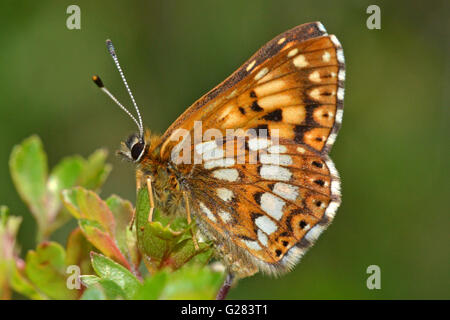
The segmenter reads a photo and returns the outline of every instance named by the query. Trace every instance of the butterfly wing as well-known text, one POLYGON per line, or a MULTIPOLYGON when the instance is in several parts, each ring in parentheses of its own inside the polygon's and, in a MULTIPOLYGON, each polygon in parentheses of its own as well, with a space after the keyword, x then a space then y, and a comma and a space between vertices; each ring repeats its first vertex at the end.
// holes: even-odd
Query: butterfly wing
MULTIPOLYGON (((183 187, 189 192, 193 211, 197 213, 203 230, 228 252, 239 259, 231 259, 231 264, 238 260, 248 262, 267 272, 276 274, 290 269, 331 221, 340 202, 339 180, 337 172, 327 154, 334 142, 342 120, 345 70, 342 48, 335 36, 327 34, 322 25, 316 22, 299 26, 280 35, 268 43, 227 79, 191 106, 164 134, 160 156, 171 161, 184 182, 183 187), (188 144, 189 161, 175 162, 173 156, 188 144), (179 131, 190 132, 189 137, 193 139, 195 126, 201 123, 200 140, 180 138, 179 131), (221 144, 217 140, 204 141, 202 135, 210 129, 216 130, 215 138, 222 133, 221 144), (227 130, 244 133, 244 139, 236 140, 230 147, 227 130), (266 136, 258 136, 258 130, 266 130, 266 136), (256 130, 256 135, 248 134, 251 130, 256 130), (277 144, 270 138, 277 136, 277 144), (200 162, 194 158, 200 154, 200 162)), ((241 266, 235 268, 238 273, 241 266)))

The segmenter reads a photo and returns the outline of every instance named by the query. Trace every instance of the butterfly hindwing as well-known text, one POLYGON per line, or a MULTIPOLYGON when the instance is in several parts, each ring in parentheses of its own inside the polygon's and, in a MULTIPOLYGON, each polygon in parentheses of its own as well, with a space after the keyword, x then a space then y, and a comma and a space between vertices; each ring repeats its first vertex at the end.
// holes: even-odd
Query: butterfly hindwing
POLYGON ((228 243, 231 251, 242 256, 260 269, 273 274, 289 270, 299 259, 331 221, 340 202, 339 177, 334 165, 327 155, 334 142, 342 120, 345 71, 342 47, 334 35, 327 35, 322 25, 316 22, 299 26, 278 36, 263 47, 227 79, 191 106, 164 134, 160 151, 162 159, 167 159, 183 180, 183 187, 188 192, 191 205, 203 230, 218 242, 228 243), (196 121, 201 122, 201 135, 212 128, 222 135, 217 141, 217 135, 209 140, 181 139, 178 134, 179 128, 190 133, 190 138, 194 136, 196 121), (188 144, 188 161, 177 163, 172 156, 188 144), (194 157, 200 157, 200 161, 195 161, 194 157), (229 130, 235 135, 230 138, 229 130), (266 133, 260 137, 259 132, 266 133))
MULTIPOLYGON (((231 239, 236 245, 249 252, 261 269, 271 273, 278 273, 291 268, 331 220, 340 201, 339 194, 339 178, 329 157, 324 158, 297 145, 283 140, 277 145, 270 145, 258 154, 258 162, 252 163, 249 154, 245 155, 245 164, 240 164, 230 158, 209 157, 205 165, 194 166, 191 179, 187 182, 192 190, 192 197, 199 204, 198 211, 200 218, 224 240, 231 239), (310 237, 304 238, 308 232, 310 237), (229 160, 224 162, 220 159, 229 160)), ((221 152, 210 153, 220 155, 225 153, 225 146, 216 146, 221 152)), ((240 156, 240 148, 236 146, 236 154, 240 156)), ((251 146, 252 140, 247 140, 251 146)))

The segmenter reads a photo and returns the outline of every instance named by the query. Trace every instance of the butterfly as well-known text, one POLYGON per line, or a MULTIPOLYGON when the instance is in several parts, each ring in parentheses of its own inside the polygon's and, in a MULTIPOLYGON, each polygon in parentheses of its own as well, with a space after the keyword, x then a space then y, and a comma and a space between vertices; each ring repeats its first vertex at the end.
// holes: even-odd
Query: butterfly
POLYGON ((217 252, 231 274, 243 278, 259 272, 277 275, 290 271, 332 221, 341 202, 339 174, 328 154, 334 143, 342 122, 345 72, 345 64, 342 46, 334 35, 328 35, 320 21, 298 26, 281 34, 266 44, 229 77, 193 104, 161 136, 144 129, 138 108, 126 81, 111 42, 107 41, 108 47, 137 111, 137 119, 110 94, 97 75, 93 77, 94 82, 120 106, 136 123, 139 131, 131 136, 122 144, 121 155, 136 164, 136 177, 138 186, 147 185, 152 207, 157 207, 168 214, 178 213, 195 216, 201 234, 212 241, 217 252))

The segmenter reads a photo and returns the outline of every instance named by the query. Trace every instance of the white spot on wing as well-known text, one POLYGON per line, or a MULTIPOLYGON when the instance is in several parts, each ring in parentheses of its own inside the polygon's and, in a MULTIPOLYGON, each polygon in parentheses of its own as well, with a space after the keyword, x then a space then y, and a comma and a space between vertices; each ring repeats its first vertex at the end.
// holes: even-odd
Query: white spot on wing
POLYGON ((269 217, 265 216, 261 216, 255 219, 255 224, 263 231, 267 234, 269 235, 277 230, 277 226, 269 217))
POLYGON ((229 223, 232 219, 230 213, 223 210, 219 210, 218 213, 220 217, 225 223, 229 223))
POLYGON ((336 47, 340 48, 341 46, 340 42, 339 41, 335 35, 330 35, 330 39, 336 47))
POLYGON ((325 62, 329 62, 331 58, 331 55, 330 54, 327 50, 322 56, 322 60, 325 62))
POLYGON ((330 172, 333 177, 338 177, 338 173, 336 169, 334 164, 331 159, 327 159, 326 162, 326 164, 330 172))
POLYGON ((314 82, 321 82, 321 80, 319 71, 315 71, 313 72, 309 75, 309 79, 314 82))
POLYGON ((297 48, 290 50, 287 56, 290 58, 290 57, 295 56, 298 52, 298 48, 297 48))
POLYGON ((279 182, 275 184, 273 191, 276 194, 286 199, 290 200, 295 201, 299 194, 298 191, 300 189, 296 186, 279 182))
POLYGON ((286 165, 291 165, 292 163, 292 159, 289 155, 271 154, 261 154, 260 157, 260 162, 264 164, 286 165))
POLYGON ((282 145, 274 145, 268 148, 268 152, 273 153, 286 153, 287 151, 287 150, 286 146, 282 145))
POLYGON ((286 168, 274 165, 263 165, 260 170, 260 174, 262 178, 269 180, 289 181, 292 175, 292 173, 286 168))
POLYGON ((216 147, 216 148, 204 151, 202 155, 204 161, 222 158, 224 154, 223 148, 221 147, 216 147))
POLYGON ((344 110, 340 109, 338 111, 337 109, 336 116, 336 122, 341 123, 342 121, 343 115, 343 111, 344 110))
POLYGON ((215 141, 210 141, 206 142, 200 143, 195 146, 195 150, 198 154, 202 154, 212 150, 217 147, 217 145, 215 141))
POLYGON ((342 101, 344 98, 344 89, 340 87, 339 87, 337 91, 337 98, 342 101))
POLYGON ((265 246, 267 246, 268 242, 268 238, 266 234, 259 229, 258 228, 257 235, 259 242, 265 246))
POLYGON ((256 80, 258 80, 265 76, 268 72, 268 68, 266 67, 262 69, 256 74, 257 75, 253 78, 256 80))
POLYGON ((256 62, 256 60, 254 60, 247 66, 246 70, 247 72, 251 70, 255 64, 256 62))
POLYGON ((293 63, 296 67, 301 68, 305 67, 309 64, 308 63, 305 58, 304 55, 300 55, 293 59, 293 63))
POLYGON ((264 193, 261 197, 261 207, 268 215, 272 216, 275 220, 280 220, 283 215, 283 207, 286 203, 281 199, 279 197, 275 196, 270 193, 264 193))
POLYGON ((218 188, 217 187, 216 192, 219 198, 226 202, 230 201, 233 197, 233 191, 230 190, 226 188, 218 188))
POLYGON ((332 194, 340 194, 340 184, 338 180, 332 180, 331 185, 331 190, 332 194))
POLYGON ((222 158, 220 159, 212 160, 205 162, 204 167, 204 168, 208 170, 217 167, 230 167, 234 165, 235 163, 235 162, 234 158, 222 158))
POLYGON ((330 134, 326 143, 328 144, 326 145, 330 145, 329 146, 334 144, 335 141, 337 136, 335 133, 331 133, 333 134, 330 134))
POLYGON ((320 235, 323 232, 324 228, 324 227, 320 225, 316 225, 307 232, 305 236, 305 239, 309 241, 314 242, 320 235))
POLYGON ((339 69, 338 78, 340 81, 344 81, 345 79, 345 70, 341 69, 340 71, 339 69))
POLYGON ((312 97, 310 98, 316 99, 316 100, 320 98, 320 90, 318 88, 314 88, 316 89, 311 90, 309 94, 312 97))
POLYGON ((325 212, 325 214, 328 218, 333 219, 339 206, 339 202, 333 201, 328 205, 328 206, 325 212))
POLYGON ((343 50, 341 49, 339 49, 336 51, 337 57, 338 62, 343 64, 345 63, 345 59, 344 57, 343 50))
POLYGON ((199 202, 201 210, 205 213, 208 218, 209 219, 214 222, 218 221, 216 219, 216 218, 211 211, 204 203, 200 202, 199 202))
POLYGON ((263 138, 253 138, 248 141, 248 143, 249 149, 254 151, 268 148, 271 144, 272 143, 269 139, 263 138))
POLYGON ((316 24, 319 30, 320 31, 324 33, 325 35, 327 32, 326 30, 322 23, 318 22, 316 23, 318 24, 316 24))
POLYGON ((239 176, 237 169, 218 169, 213 172, 213 177, 218 179, 227 181, 232 182, 234 182, 238 180, 239 176))
POLYGON ((257 241, 247 240, 242 240, 243 243, 250 249, 257 251, 262 249, 260 245, 259 245, 257 241))

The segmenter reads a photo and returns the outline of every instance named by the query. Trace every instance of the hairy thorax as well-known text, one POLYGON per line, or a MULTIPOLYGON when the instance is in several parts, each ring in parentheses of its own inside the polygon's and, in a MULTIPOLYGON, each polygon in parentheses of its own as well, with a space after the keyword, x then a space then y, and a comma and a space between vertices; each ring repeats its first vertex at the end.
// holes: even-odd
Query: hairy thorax
POLYGON ((174 170, 169 166, 167 161, 162 160, 159 153, 159 148, 161 137, 158 135, 153 135, 148 138, 150 143, 142 162, 138 166, 136 172, 136 176, 138 188, 146 185, 148 177, 152 179, 152 186, 155 203, 155 206, 165 214, 172 215, 176 214, 180 215, 186 213, 185 207, 183 200, 182 188, 174 170))

